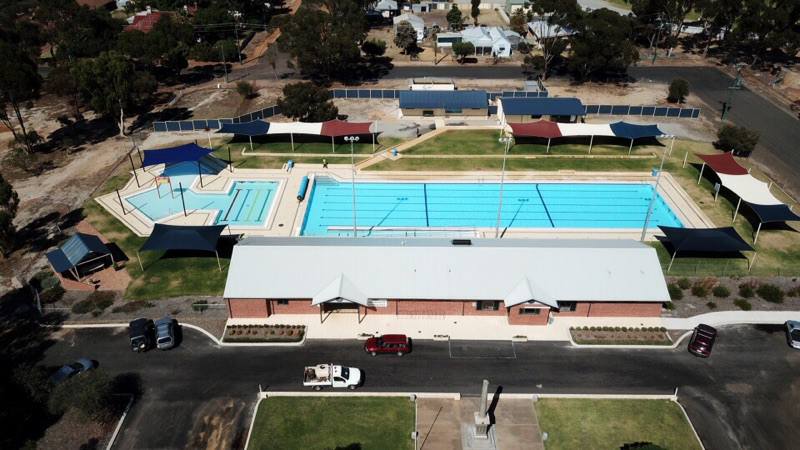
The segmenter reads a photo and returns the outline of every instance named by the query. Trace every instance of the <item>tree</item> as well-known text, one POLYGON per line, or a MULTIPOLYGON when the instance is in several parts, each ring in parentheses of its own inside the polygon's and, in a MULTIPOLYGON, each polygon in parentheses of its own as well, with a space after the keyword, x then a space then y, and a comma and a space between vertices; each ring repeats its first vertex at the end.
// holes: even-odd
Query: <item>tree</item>
POLYGON ((461 12, 456 3, 453 3, 450 10, 447 14, 446 19, 451 30, 459 31, 463 26, 463 17, 461 12))
POLYGON ((5 257, 14 249, 15 238, 16 230, 13 221, 16 216, 19 199, 17 194, 13 189, 10 183, 3 178, 2 174, 0 174, 0 254, 5 257))
POLYGON ((278 60, 277 59, 277 49, 278 49, 277 45, 270 45, 267 50, 265 55, 268 65, 272 68, 275 79, 278 80, 277 64, 278 60))
POLYGON ((403 52, 411 56, 413 50, 417 45, 417 33, 409 21, 401 21, 397 26, 394 39, 394 44, 403 50, 403 52))
POLYGON ((640 21, 662 27, 663 37, 666 42, 673 43, 677 41, 677 38, 680 33, 685 19, 687 15, 695 6, 696 0, 632 0, 631 7, 633 12, 640 21))
POLYGON ((326 88, 318 86, 309 82, 302 82, 287 84, 283 89, 283 97, 279 99, 277 105, 285 116, 292 118, 299 121, 314 122, 320 122, 335 119, 338 115, 338 109, 331 100, 331 94, 326 88))
POLYGON ((23 145, 28 153, 33 152, 33 144, 27 139, 28 133, 21 110, 23 104, 38 97, 41 85, 41 81, 36 63, 29 55, 26 49, 5 40, 0 40, 0 122, 11 130, 15 140, 23 145), (17 131, 7 111, 10 106, 21 131, 17 131))
POLYGON ((529 11, 532 17, 534 11, 538 16, 538 27, 535 31, 539 47, 542 53, 541 60, 537 59, 536 63, 543 79, 546 80, 552 68, 567 48, 569 43, 569 38, 566 33, 561 33, 561 29, 574 29, 582 17, 581 12, 576 0, 538 0, 529 11))
POLYGON ((457 56, 459 63, 463 63, 466 57, 475 53, 475 48, 473 44, 469 42, 454 42, 452 45, 453 54, 457 56))
POLYGON ((510 26, 511 30, 523 36, 527 33, 527 25, 528 21, 525 13, 522 8, 517 8, 512 14, 510 18, 510 26))
POLYGON ((478 18, 481 12, 480 9, 481 0, 471 0, 471 17, 473 18, 474 22, 474 26, 478 26, 478 18))
POLYGON ((742 127, 726 124, 719 129, 717 135, 717 142, 714 144, 723 151, 733 151, 735 154, 747 156, 754 150, 759 140, 760 136, 759 132, 742 127))
POLYGON ((571 55, 568 66, 577 80, 585 80, 591 77, 605 77, 625 73, 628 67, 639 58, 638 50, 628 36, 632 35, 633 24, 632 19, 620 15, 604 8, 597 10, 593 10, 578 22, 577 33, 571 38, 571 55))
POLYGON ((45 82, 45 88, 50 92, 61 97, 67 98, 70 105, 73 109, 73 115, 76 120, 82 120, 82 115, 80 110, 81 102, 80 91, 72 65, 62 62, 54 66, 47 75, 45 82))
POLYGON ((236 83, 236 89, 238 94, 243 98, 248 99, 254 96, 255 90, 252 84, 248 82, 244 81, 240 81, 236 83))
POLYGON ((296 14, 292 15, 281 28, 282 32, 278 43, 295 58, 302 72, 316 79, 352 78, 354 74, 353 67, 362 61, 359 45, 366 37, 367 26, 365 11, 366 5, 354 0, 320 0, 308 2, 303 2, 296 14))
POLYGON ((92 9, 85 6, 78 6, 74 1, 56 0, 42 0, 41 11, 46 21, 52 21, 53 25, 46 28, 46 38, 54 50, 54 55, 57 59, 66 60, 77 58, 94 57, 113 48, 122 28, 122 22, 112 18, 108 12, 101 9, 92 9))
POLYGON ((387 45, 385 41, 378 39, 367 39, 361 46, 361 50, 367 55, 370 60, 374 60, 376 58, 384 55, 387 47, 387 45))
POLYGON ((93 110, 104 115, 117 118, 120 132, 120 136, 124 136, 124 128, 125 110, 138 105, 147 99, 156 87, 156 83, 152 76, 144 72, 137 71, 132 62, 117 52, 111 51, 102 54, 94 59, 81 60, 76 66, 76 75, 82 96, 93 110))
POLYGON ((522 54, 526 55, 530 53, 532 49, 528 43, 524 41, 520 41, 517 45, 517 51, 521 54, 522 54))
POLYGON ((56 414, 62 414, 70 408, 74 408, 85 418, 102 422, 109 419, 113 410, 113 390, 111 378, 101 369, 96 369, 71 378, 59 384, 54 388, 49 401, 50 411, 56 414))
POLYGON ((689 93, 689 84, 687 80, 679 78, 672 80, 669 86, 668 91, 668 95, 667 100, 672 103, 683 103, 686 97, 689 93))

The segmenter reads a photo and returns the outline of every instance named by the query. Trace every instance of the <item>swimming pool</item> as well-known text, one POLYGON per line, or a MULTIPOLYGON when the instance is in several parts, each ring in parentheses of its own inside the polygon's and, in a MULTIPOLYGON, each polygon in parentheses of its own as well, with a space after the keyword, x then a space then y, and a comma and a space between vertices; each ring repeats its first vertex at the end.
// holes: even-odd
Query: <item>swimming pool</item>
MULTIPOLYGON (((496 225, 500 183, 416 183, 356 182, 356 206, 357 226, 361 235, 385 234, 404 229, 409 229, 433 232, 437 229, 492 228, 496 225)), ((654 188, 650 184, 573 183, 513 183, 504 184, 501 228, 572 228, 641 229, 654 188)), ((347 236, 352 234, 352 184, 318 176, 313 186, 301 233, 307 236, 347 236)), ((683 226, 679 219, 659 195, 656 200, 648 227, 654 228, 658 225, 683 226)))
POLYGON ((169 176, 171 185, 163 184, 157 189, 151 189, 125 198, 127 202, 154 222, 183 212, 180 192, 182 191, 187 211, 200 210, 216 212, 214 224, 228 224, 236 226, 264 226, 278 187, 278 182, 270 181, 234 181, 227 192, 214 193, 198 192, 188 189, 198 176, 197 168, 176 165, 165 171, 164 175, 169 176))

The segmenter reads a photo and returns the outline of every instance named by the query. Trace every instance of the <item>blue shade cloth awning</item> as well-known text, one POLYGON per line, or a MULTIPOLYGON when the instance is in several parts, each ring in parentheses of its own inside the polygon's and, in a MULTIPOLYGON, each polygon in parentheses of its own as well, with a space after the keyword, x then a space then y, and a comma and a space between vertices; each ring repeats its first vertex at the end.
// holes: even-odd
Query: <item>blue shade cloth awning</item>
POLYGON ((637 139, 642 138, 663 136, 666 134, 661 130, 659 129, 657 125, 643 125, 624 122, 621 121, 610 124, 610 127, 616 136, 629 139, 637 139))
POLYGON ((504 115, 531 115, 540 116, 544 115, 557 116, 581 116, 585 115, 585 107, 579 99, 575 98, 561 98, 553 97, 531 98, 508 98, 504 97, 500 99, 504 115))
POLYGON ((742 251, 753 251, 752 247, 740 237, 733 227, 713 228, 704 229, 702 228, 683 228, 663 226, 658 226, 664 233, 671 244, 674 252, 681 251, 696 252, 719 253, 732 253, 742 251))
POLYGON ((477 91, 401 91, 399 97, 400 109, 488 109, 488 96, 486 91, 475 90, 477 91))
POLYGON ((112 253, 98 236, 81 233, 77 233, 58 248, 47 253, 47 259, 56 271, 60 273, 71 269, 78 265, 91 256, 99 256, 112 253))
POLYGON ((143 166, 150 166, 160 164, 172 164, 189 161, 194 162, 211 153, 213 149, 202 147, 194 143, 190 143, 175 147, 160 149, 148 150, 144 150, 143 166))
POLYGON ((242 123, 224 123, 217 133, 231 133, 236 135, 251 136, 259 136, 266 135, 269 129, 270 123, 259 120, 255 121, 242 123))
POLYGON ((758 216, 761 223, 783 222, 790 221, 800 221, 800 217, 795 213, 785 204, 773 205, 762 205, 750 203, 747 203, 757 216, 758 216))
POLYGON ((140 249, 142 251, 156 251, 179 250, 202 251, 214 252, 220 235, 227 225, 195 226, 183 226, 159 224, 155 224, 152 232, 140 249))

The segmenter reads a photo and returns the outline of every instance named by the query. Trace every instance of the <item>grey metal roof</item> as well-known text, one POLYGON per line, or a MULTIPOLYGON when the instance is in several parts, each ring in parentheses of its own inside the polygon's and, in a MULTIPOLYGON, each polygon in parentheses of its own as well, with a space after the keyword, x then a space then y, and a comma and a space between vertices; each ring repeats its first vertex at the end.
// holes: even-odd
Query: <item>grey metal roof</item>
POLYGON ((57 249, 48 252, 46 256, 53 267, 58 272, 64 272, 78 265, 92 255, 104 255, 111 252, 98 236, 81 233, 76 233, 57 249))
POLYGON ((581 116, 585 115, 585 107, 579 99, 575 98, 539 97, 541 98, 504 98, 499 99, 502 103, 502 110, 505 115, 542 115, 565 116, 581 116))
POLYGON ((473 91, 401 91, 399 98, 400 108, 420 109, 424 108, 431 109, 439 109, 437 108, 452 109, 488 108, 488 97, 486 91, 478 90, 473 91))
POLYGON ((504 300, 511 305, 531 300, 552 305, 557 301, 666 302, 669 297, 655 249, 632 240, 488 239, 471 239, 471 245, 454 245, 450 239, 430 238, 405 239, 391 238, 285 238, 249 237, 235 245, 224 294, 226 298, 327 298, 332 290, 355 292, 359 302, 364 299, 504 300))

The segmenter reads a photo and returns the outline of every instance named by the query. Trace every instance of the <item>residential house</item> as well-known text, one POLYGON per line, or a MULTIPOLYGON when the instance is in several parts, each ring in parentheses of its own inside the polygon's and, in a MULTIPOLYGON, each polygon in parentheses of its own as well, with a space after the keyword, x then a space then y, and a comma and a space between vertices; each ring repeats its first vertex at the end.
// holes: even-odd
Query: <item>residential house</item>
POLYGON ((542 48, 543 42, 549 39, 559 38, 572 36, 576 33, 573 29, 556 24, 550 23, 545 17, 539 17, 528 23, 527 27, 536 42, 538 47, 542 48))
POLYGON ((408 13, 404 13, 400 15, 393 18, 394 28, 395 34, 398 26, 401 22, 406 21, 410 23, 417 33, 417 42, 420 43, 422 42, 426 35, 426 29, 424 21, 421 17, 408 13))
POLYGON ((493 56, 501 58, 507 58, 511 56, 513 50, 522 39, 518 33, 498 27, 490 27, 481 26, 466 28, 460 32, 462 41, 472 43, 475 48, 475 55, 482 56, 493 56))
POLYGON ((133 17, 128 19, 130 24, 125 27, 123 31, 140 31, 144 33, 149 33, 153 28, 161 19, 166 13, 151 9, 148 5, 147 10, 137 13, 133 17))

